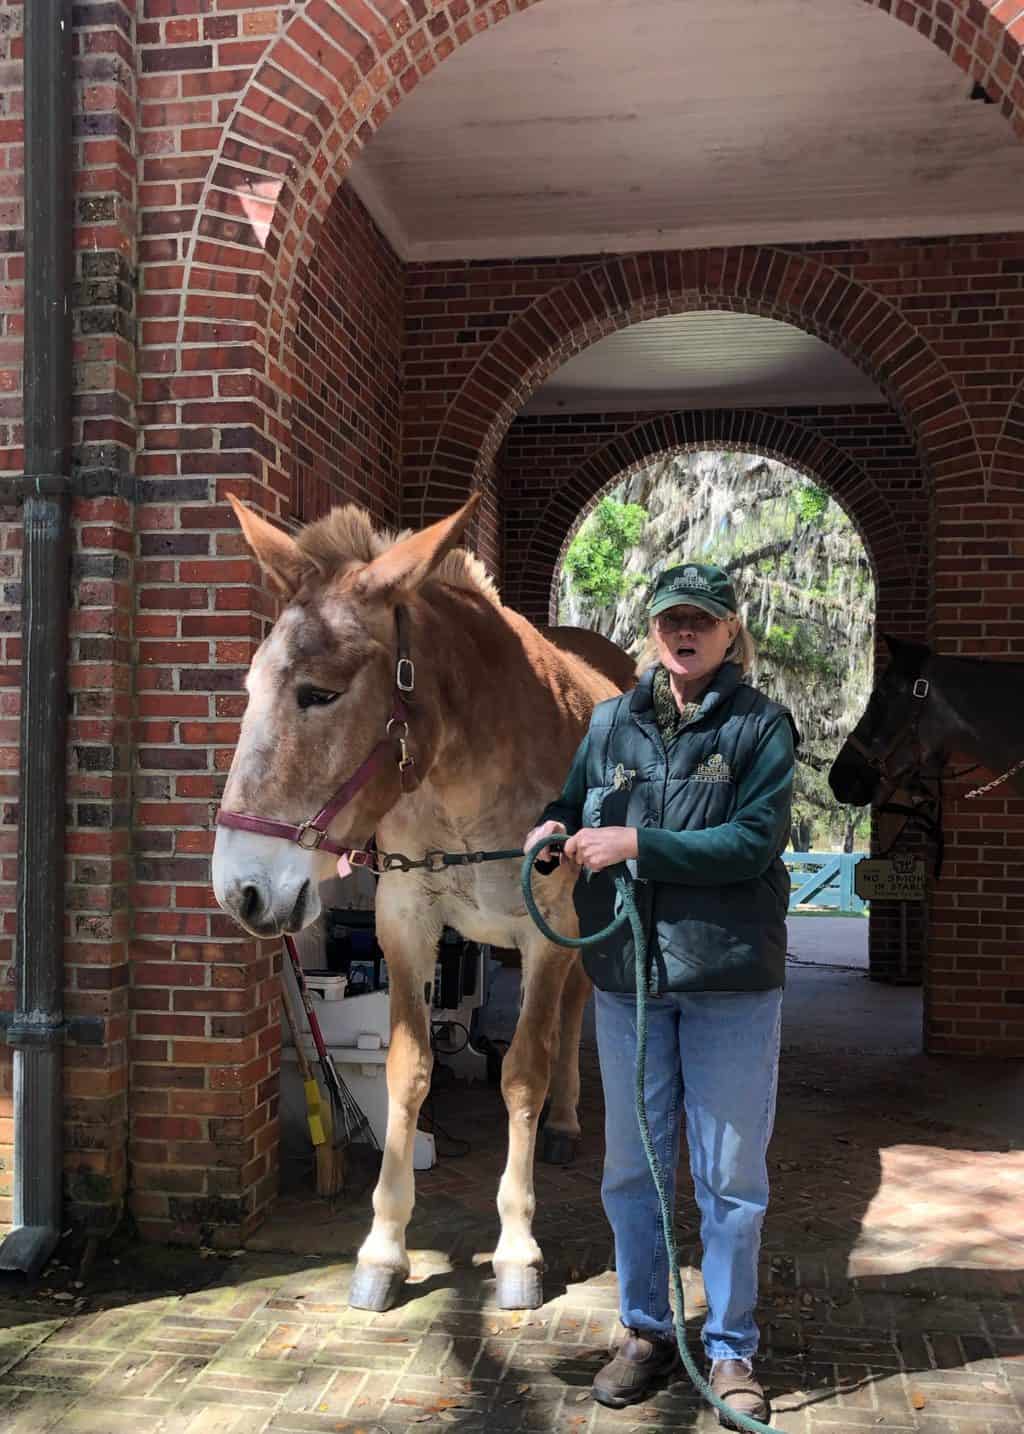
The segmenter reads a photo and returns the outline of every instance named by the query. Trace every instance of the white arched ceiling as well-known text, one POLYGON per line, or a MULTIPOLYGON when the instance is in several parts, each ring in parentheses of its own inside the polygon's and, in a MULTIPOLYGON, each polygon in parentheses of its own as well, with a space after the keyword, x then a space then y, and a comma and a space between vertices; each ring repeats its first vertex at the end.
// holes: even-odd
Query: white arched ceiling
POLYGON ((1024 229, 1024 153, 1004 118, 934 44, 878 9, 852 0, 757 0, 735 6, 719 0, 546 0, 467 44, 419 84, 382 126, 352 168, 352 184, 404 259, 517 257, 747 243, 762 244, 1024 229))

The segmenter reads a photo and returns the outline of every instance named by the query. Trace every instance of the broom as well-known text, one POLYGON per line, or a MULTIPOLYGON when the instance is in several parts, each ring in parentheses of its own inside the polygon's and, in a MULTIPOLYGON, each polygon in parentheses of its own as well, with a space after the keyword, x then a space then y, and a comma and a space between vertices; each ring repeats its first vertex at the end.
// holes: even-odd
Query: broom
POLYGON ((318 1081, 312 1070, 301 1039, 299 1024, 287 982, 287 975, 282 971, 281 999, 303 1082, 310 1135, 316 1158, 316 1193, 324 1198, 339 1194, 344 1184, 345 1167, 344 1152, 335 1147, 330 1113, 324 1106, 318 1081))

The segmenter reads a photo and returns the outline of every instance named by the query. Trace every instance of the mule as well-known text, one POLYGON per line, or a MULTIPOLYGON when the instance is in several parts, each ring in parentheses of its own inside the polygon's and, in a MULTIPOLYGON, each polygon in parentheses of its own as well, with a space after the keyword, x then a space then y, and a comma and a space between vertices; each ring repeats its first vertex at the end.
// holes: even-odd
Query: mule
POLYGON ((913 788, 923 779, 940 779, 951 753, 964 754, 997 776, 993 782, 968 794, 973 797, 1009 781, 1017 792, 1024 792, 1024 746, 1019 715, 1024 698, 1024 663, 936 655, 928 646, 883 635, 892 660, 874 689, 862 717, 839 752, 829 772, 829 785, 839 801, 860 807, 877 800, 881 789, 913 788))
MULTIPOLYGON (((388 1120, 371 1230, 360 1248, 349 1303, 374 1311, 391 1307, 410 1269, 405 1234, 414 1204, 413 1147, 417 1118, 431 1078, 430 1001, 438 940, 446 924, 470 940, 519 949, 522 965, 521 1017, 502 1066, 501 1087, 508 1114, 508 1153, 497 1196, 501 1232, 493 1257, 499 1306, 534 1309, 542 1300, 542 1254, 532 1232, 535 1202, 532 1173, 539 1118, 550 1088, 545 1138, 556 1155, 578 1139, 579 1035, 590 986, 577 957, 542 939, 524 908, 517 860, 443 867, 438 854, 517 848, 549 799, 558 794, 595 703, 624 689, 632 678, 632 663, 599 634, 561 634, 567 652, 503 604, 481 564, 457 545, 478 502, 475 497, 451 517, 399 540, 375 532, 364 512, 350 504, 290 537, 233 499, 246 542, 287 604, 247 673, 249 700, 223 797, 212 861, 216 900, 245 930, 262 939, 300 930, 320 915, 319 882, 332 874, 339 857, 365 862, 365 840, 374 832, 380 849, 428 861, 425 868, 384 871, 376 892, 376 931, 389 971, 391 1036, 387 1059, 388 1120)), ((555 930, 577 932, 569 871, 535 881, 539 904, 555 930)))

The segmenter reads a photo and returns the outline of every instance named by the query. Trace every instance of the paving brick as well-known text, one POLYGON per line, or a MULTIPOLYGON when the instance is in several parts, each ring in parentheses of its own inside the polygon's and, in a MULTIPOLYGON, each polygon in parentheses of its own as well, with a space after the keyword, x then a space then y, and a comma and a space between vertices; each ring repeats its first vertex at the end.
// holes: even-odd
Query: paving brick
POLYGON ((49 1430, 65 1415, 74 1402, 73 1396, 51 1392, 27 1391, 10 1386, 0 1390, 0 1431, 4 1434, 33 1434, 37 1431, 49 1430))
MULTIPOLYGON (((323 1258, 253 1250, 202 1269, 217 1282, 182 1294, 107 1293, 72 1314, 54 1318, 51 1297, 0 1303, 0 1348, 9 1367, 0 1390, 0 1434, 60 1428, 61 1434, 279 1434, 406 1434, 456 1427, 461 1433, 609 1434, 670 1428, 710 1434, 720 1426, 683 1377, 627 1413, 603 1410, 589 1395, 591 1380, 618 1334, 617 1291, 600 1204, 596 1139, 581 1150, 582 1184, 538 1167, 538 1225, 549 1254, 546 1305, 534 1312, 500 1312, 486 1255, 494 1240, 493 1193, 500 1169, 502 1133, 494 1117, 494 1092, 469 1093, 465 1117, 482 1159, 421 1183, 417 1211, 415 1273, 395 1309, 381 1315, 349 1309, 345 1301, 355 1251, 366 1230, 362 1209, 328 1220, 306 1198, 294 1207, 304 1222, 315 1208, 323 1258)), ((782 1434, 855 1434, 882 1429, 907 1434, 1017 1434, 1024 1425, 1024 1302, 1014 1281, 987 1283, 984 1270, 918 1267, 915 1247, 890 1246, 906 1269, 850 1281, 846 1264, 858 1231, 844 1224, 848 1195, 829 1178, 827 1160, 820 1181, 804 1168, 791 1174, 813 1192, 817 1222, 808 1222, 802 1201, 792 1201, 783 1171, 764 1266, 762 1371, 782 1434)), ((704 1305, 698 1250, 686 1234, 682 1254, 689 1346, 699 1360, 704 1305)), ((803 1146, 809 1164, 828 1150, 816 1107, 810 1124, 791 1119, 786 1156, 803 1146)), ((955 1238, 955 1214, 946 1213, 937 1237, 955 1238)), ((864 1199, 857 1221, 871 1223, 864 1199)))

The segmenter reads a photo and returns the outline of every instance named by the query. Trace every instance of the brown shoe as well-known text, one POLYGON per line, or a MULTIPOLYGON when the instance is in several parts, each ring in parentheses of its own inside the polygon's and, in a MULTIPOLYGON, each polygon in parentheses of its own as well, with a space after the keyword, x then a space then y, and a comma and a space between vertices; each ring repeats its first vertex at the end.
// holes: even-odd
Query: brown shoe
MULTIPOLYGON (((732 1407, 736 1412, 766 1423, 770 1416, 769 1402, 762 1386, 753 1373, 749 1361, 741 1359, 723 1359, 713 1361, 709 1381, 713 1393, 732 1407)), ((726 1428, 735 1429, 740 1428, 719 1410, 718 1415, 719 1424, 726 1428)))
POLYGON ((679 1368, 680 1360, 675 1340, 644 1336, 635 1330, 627 1327, 625 1337, 612 1360, 600 1370, 593 1381, 592 1390, 593 1397, 598 1403, 614 1409, 623 1408, 641 1401, 646 1398, 656 1384, 679 1368))

